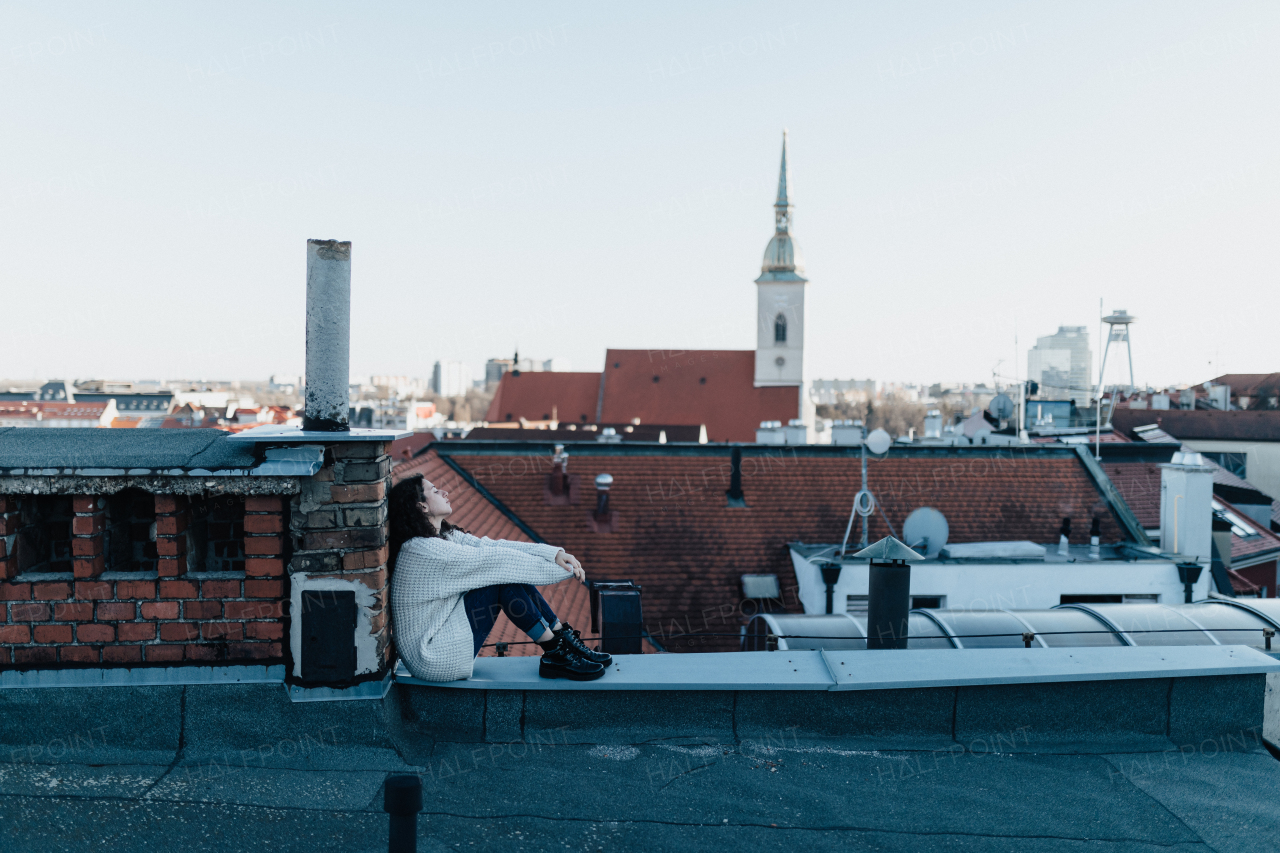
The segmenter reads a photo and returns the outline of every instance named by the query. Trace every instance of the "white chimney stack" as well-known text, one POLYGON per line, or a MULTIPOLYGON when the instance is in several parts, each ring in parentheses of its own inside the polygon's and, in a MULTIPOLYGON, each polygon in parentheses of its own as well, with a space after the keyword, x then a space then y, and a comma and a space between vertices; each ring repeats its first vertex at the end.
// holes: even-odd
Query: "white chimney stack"
POLYGON ((1160 547, 1163 552, 1209 563, 1212 551, 1212 468, 1203 464, 1199 453, 1179 452, 1174 454, 1171 463, 1161 465, 1160 547))
POLYGON ((303 431, 349 432, 349 379, 351 243, 332 240, 307 240, 306 368, 303 431))

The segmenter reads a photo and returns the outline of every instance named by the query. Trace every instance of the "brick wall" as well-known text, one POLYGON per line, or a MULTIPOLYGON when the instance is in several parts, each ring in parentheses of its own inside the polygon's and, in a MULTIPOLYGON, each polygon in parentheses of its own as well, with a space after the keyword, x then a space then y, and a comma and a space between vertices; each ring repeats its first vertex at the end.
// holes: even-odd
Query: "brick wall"
MULTIPOLYGON (((15 558, 7 552, 11 528, 19 522, 18 498, 0 495, 0 541, 7 547, 0 559, 0 665, 26 666, 200 662, 276 662, 283 658, 285 584, 284 577, 283 516, 289 498, 250 496, 244 499, 244 564, 244 571, 199 571, 190 563, 187 534, 191 519, 191 502, 183 496, 156 495, 154 501, 156 569, 140 571, 107 571, 104 548, 107 500, 97 496, 73 496, 70 522, 73 572, 18 572, 15 558)), ((137 536, 137 512, 131 512, 129 526, 137 536)), ((149 554, 148 548, 128 549, 129 554, 149 554)))
MULTIPOLYGON (((324 468, 303 485, 302 492, 293 502, 289 531, 293 545, 289 574, 305 573, 309 581, 335 579, 363 584, 373 592, 369 631, 375 639, 377 668, 388 666, 390 659, 387 600, 387 496, 391 467, 386 444, 379 442, 350 442, 328 446, 324 468)), ((246 535, 246 545, 256 547, 254 538, 246 535)), ((246 534, 251 526, 246 518, 246 534)))

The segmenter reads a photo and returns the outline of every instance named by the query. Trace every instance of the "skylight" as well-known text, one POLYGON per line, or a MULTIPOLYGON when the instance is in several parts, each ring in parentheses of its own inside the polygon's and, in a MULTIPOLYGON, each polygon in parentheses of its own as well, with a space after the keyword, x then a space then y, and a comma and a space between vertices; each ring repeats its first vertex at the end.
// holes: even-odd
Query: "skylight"
POLYGON ((1231 523, 1233 534, 1240 537, 1247 537, 1259 535, 1257 530, 1255 529, 1233 512, 1225 509, 1222 504, 1215 500, 1211 504, 1216 513, 1231 523))

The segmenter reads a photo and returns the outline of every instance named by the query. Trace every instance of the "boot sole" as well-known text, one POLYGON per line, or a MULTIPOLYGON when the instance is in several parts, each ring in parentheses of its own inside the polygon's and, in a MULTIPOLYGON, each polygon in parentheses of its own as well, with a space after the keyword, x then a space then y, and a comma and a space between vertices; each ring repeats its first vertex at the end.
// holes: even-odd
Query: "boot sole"
POLYGON ((540 664, 539 669, 539 676, 545 678, 565 678, 577 681, 589 681, 603 677, 606 669, 602 668, 597 672, 589 673, 578 673, 570 671, 552 668, 546 668, 540 664))

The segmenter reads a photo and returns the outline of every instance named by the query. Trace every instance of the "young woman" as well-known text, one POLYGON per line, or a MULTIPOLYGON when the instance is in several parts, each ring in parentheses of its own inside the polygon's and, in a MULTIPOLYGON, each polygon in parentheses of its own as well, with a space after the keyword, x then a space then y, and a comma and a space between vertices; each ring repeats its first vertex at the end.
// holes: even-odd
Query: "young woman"
POLYGON ((561 622, 534 586, 552 584, 573 576, 582 582, 586 577, 579 562, 563 550, 550 545, 478 538, 444 520, 453 512, 447 494, 417 474, 394 485, 389 496, 391 607, 394 637, 400 656, 413 676, 430 681, 447 681, 470 678, 475 658, 501 612, 545 650, 538 670, 541 677, 592 680, 603 676, 611 656, 588 649, 570 625, 561 622))

